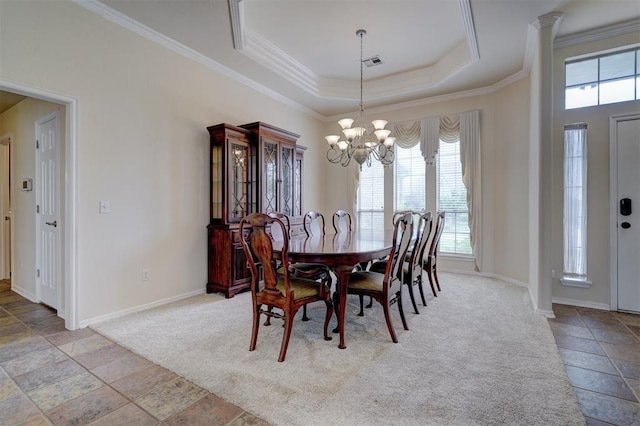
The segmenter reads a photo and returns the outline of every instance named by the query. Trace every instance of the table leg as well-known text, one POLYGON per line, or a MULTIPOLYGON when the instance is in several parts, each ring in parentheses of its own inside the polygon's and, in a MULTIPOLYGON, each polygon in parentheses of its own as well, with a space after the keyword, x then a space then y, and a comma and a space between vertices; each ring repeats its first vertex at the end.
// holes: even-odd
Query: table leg
POLYGON ((338 306, 336 307, 336 311, 338 319, 339 341, 339 348, 344 349, 346 348, 344 336, 345 326, 345 317, 347 294, 348 285, 351 272, 352 272, 353 266, 340 266, 335 269, 338 281, 336 288, 338 302, 338 306))

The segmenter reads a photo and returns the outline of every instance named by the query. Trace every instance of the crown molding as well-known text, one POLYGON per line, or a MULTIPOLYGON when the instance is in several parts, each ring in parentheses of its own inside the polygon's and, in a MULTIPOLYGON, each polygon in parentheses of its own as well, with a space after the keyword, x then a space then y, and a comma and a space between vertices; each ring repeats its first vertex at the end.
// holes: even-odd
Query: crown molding
POLYGON ((232 33, 234 48, 241 51, 244 47, 242 29, 244 26, 242 21, 244 18, 244 7, 241 0, 228 0, 229 10, 231 21, 232 33))
POLYGON ((320 92, 318 86, 321 80, 317 74, 316 74, 272 43, 246 26, 243 31, 245 42, 242 52, 267 68, 286 78, 286 79, 310 93, 316 95, 320 92))
POLYGON ((585 31, 556 38, 554 42, 554 48, 558 49, 586 43, 593 42, 634 32, 640 32, 640 19, 635 19, 607 26, 596 28, 585 31))
POLYGON ((478 61, 480 58, 476 35, 475 27, 470 3, 470 0, 459 0, 460 9, 461 11, 468 49, 472 61, 478 61))
POLYGON ((257 91, 273 99, 294 109, 308 114, 317 119, 323 119, 324 116, 297 102, 284 96, 279 93, 244 76, 192 49, 144 25, 96 0, 71 0, 76 4, 112 22, 162 46, 198 63, 257 91))

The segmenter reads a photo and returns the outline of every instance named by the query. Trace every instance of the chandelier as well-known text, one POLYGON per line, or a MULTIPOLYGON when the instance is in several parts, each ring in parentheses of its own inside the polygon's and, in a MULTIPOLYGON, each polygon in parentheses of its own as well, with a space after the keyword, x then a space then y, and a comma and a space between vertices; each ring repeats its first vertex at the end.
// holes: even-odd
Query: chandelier
POLYGON ((396 137, 389 137, 391 131, 385 128, 387 121, 383 120, 372 120, 373 128, 367 129, 363 123, 363 36, 367 34, 365 29, 358 29, 355 34, 360 38, 360 110, 356 120, 349 118, 340 119, 338 123, 342 129, 343 136, 337 135, 330 135, 325 137, 330 147, 327 153, 327 159, 332 163, 339 163, 346 168, 353 158, 361 167, 365 162, 369 167, 373 158, 386 166, 390 165, 394 159, 393 145, 396 137))

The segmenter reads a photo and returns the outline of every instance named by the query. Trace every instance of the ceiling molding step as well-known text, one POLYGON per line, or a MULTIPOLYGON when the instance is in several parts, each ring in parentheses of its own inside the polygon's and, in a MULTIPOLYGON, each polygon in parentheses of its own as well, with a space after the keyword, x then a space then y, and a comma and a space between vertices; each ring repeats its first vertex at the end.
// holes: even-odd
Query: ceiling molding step
POLYGON ((242 0, 228 0, 229 9, 231 24, 234 47, 237 50, 242 50, 244 46, 243 43, 244 12, 244 5, 242 4, 242 0))
POLYGON ((472 61, 478 61, 480 58, 476 35, 475 27, 471 7, 470 0, 459 0, 459 4, 462 16, 463 22, 463 26, 465 31, 468 48, 470 56, 472 61))
MULTIPOLYGON (((443 82, 473 62, 470 58, 466 42, 462 42, 433 65, 410 71, 364 81, 366 100, 378 100, 401 94, 413 92, 430 88, 443 82)), ((357 82, 353 80, 329 79, 320 78, 320 94, 318 96, 345 99, 357 99, 359 94, 357 82)))
POLYGON ((627 21, 603 27, 596 28, 589 30, 565 36, 557 37, 554 42, 554 48, 557 49, 596 41, 635 32, 640 32, 640 19, 636 19, 627 21))
MULTIPOLYGON (((421 99, 382 106, 381 107, 367 108, 366 111, 367 115, 378 114, 382 114, 393 111, 415 108, 436 103, 443 103, 455 100, 487 95, 494 93, 520 80, 529 76, 529 72, 522 70, 492 85, 479 88, 442 95, 427 97, 421 99)), ((324 122, 334 122, 342 118, 347 115, 352 115, 357 114, 357 111, 322 118, 324 122)))
POLYGON ((193 60, 217 72, 257 91, 271 98, 292 108, 310 115, 315 118, 322 120, 324 116, 299 103, 236 72, 227 67, 172 39, 163 35, 148 27, 128 17, 96 0, 71 0, 76 4, 116 24, 189 59, 193 60))
POLYGON ((243 30, 245 37, 243 53, 267 68, 282 76, 299 87, 316 96, 319 96, 319 76, 287 54, 268 40, 246 26, 243 30))

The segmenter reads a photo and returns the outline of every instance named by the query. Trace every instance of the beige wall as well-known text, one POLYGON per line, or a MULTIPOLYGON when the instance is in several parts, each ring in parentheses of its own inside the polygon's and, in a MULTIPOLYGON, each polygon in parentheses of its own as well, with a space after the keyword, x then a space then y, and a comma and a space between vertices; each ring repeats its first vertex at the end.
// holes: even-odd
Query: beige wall
MULTIPOLYGON (((2 41, 0 79, 45 89, 77 99, 77 247, 78 321, 83 324, 103 316, 204 289, 206 281, 206 226, 208 222, 208 126, 222 122, 241 124, 260 120, 302 135, 300 143, 308 147, 305 158, 305 208, 320 207, 324 205, 324 163, 314 159, 325 154, 319 148, 321 122, 313 118, 116 25, 68 1, 0 2, 0 37, 2 41), (98 200, 110 200, 111 214, 99 214, 98 200), (141 282, 142 268, 150 268, 151 281, 141 282)), ((21 176, 25 170, 15 170, 21 176)))
MULTIPOLYGON (((59 121, 61 128, 60 138, 64 141, 65 135, 64 130, 65 110, 63 106, 28 98, 21 102, 0 115, 0 135, 11 133, 13 137, 11 144, 12 176, 11 188, 12 230, 13 242, 12 251, 12 285, 18 293, 32 299, 36 296, 36 261, 35 250, 36 198, 37 188, 31 191, 21 191, 22 179, 31 178, 35 185, 36 179, 36 149, 35 145, 36 135, 36 121, 56 111, 59 113, 59 121)), ((60 309, 64 312, 64 305, 60 309)), ((60 158, 64 158, 63 152, 60 158)))
POLYGON ((609 118, 615 115, 640 113, 640 101, 625 102, 616 104, 567 110, 564 109, 564 59, 572 57, 640 43, 640 32, 556 50, 554 60, 554 75, 558 77, 554 82, 554 109, 557 113, 553 125, 553 179, 555 183, 553 197, 553 230, 553 267, 558 272, 553 284, 553 296, 555 301, 605 308, 609 307, 610 301, 609 222, 609 118), (588 127, 587 132, 588 154, 588 185, 587 252, 587 275, 593 286, 587 289, 563 286, 559 281, 563 264, 562 249, 563 185, 563 125, 577 122, 586 122, 588 127))

